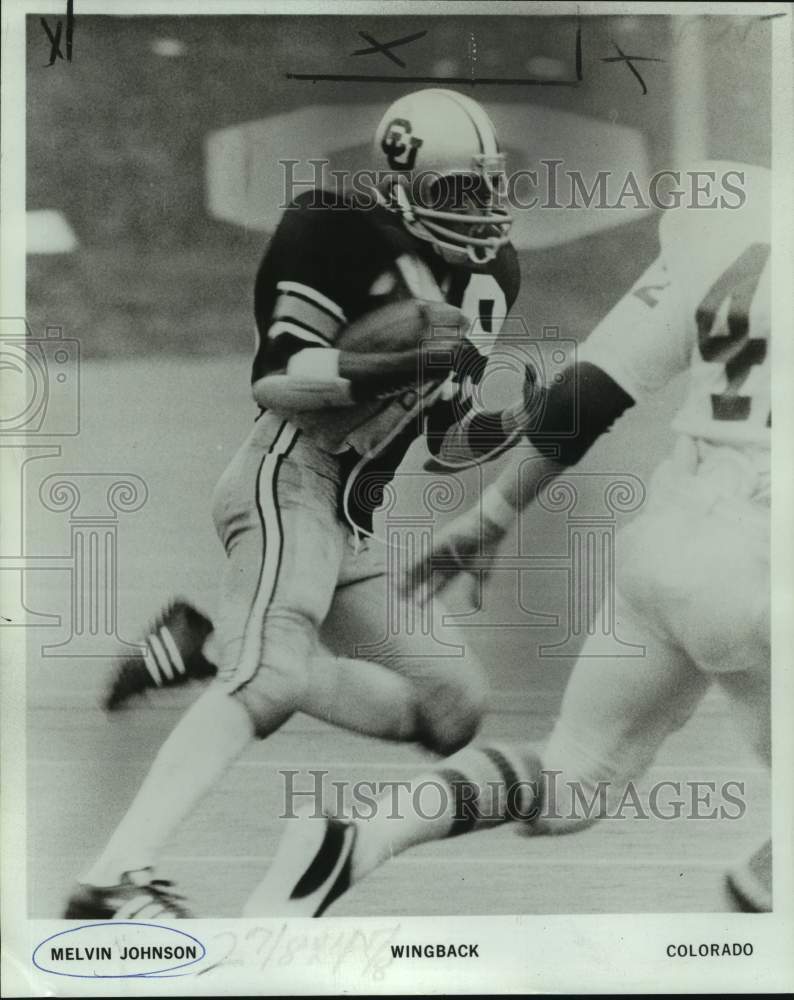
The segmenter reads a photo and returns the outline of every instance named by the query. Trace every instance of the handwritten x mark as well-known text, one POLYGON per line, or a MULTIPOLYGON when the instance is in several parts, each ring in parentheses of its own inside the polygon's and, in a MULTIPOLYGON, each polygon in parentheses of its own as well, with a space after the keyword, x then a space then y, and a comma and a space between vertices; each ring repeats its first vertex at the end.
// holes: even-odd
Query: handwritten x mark
POLYGON ((40 22, 47 35, 51 45, 49 61, 47 65, 52 66, 57 58, 64 59, 60 46, 62 31, 62 23, 59 19, 57 23, 54 35, 45 17, 41 17, 40 22))
POLYGON ((369 43, 370 47, 357 50, 352 53, 353 56, 372 54, 380 52, 400 67, 405 68, 406 64, 390 50, 395 47, 417 40, 427 34, 427 31, 422 31, 391 41, 381 43, 364 31, 358 31, 359 36, 369 43))
POLYGON ((647 94, 647 88, 645 82, 633 63, 642 61, 663 62, 664 60, 660 58, 650 57, 635 55, 626 55, 617 44, 613 42, 615 48, 619 54, 618 56, 608 57, 602 57, 601 61, 607 63, 625 62, 632 73, 641 85, 643 95, 647 94))

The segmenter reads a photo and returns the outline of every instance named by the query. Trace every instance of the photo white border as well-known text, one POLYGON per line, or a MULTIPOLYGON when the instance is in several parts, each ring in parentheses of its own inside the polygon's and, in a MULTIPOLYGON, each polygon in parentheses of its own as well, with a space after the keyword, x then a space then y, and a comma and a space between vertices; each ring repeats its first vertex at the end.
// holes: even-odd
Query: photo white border
MULTIPOLYGON (((0 630, 2 714, 2 964, 4 995, 185 995, 338 993, 621 992, 753 992, 794 989, 794 876, 791 851, 794 826, 794 668, 794 518, 794 385, 794 312, 792 234, 794 211, 794 118, 792 106, 792 6, 784 3, 515 3, 498 0, 485 4, 399 0, 389 3, 238 0, 76 0, 76 15, 107 14, 175 15, 298 14, 441 15, 481 13, 544 16, 555 14, 754 15, 783 14, 772 22, 773 222, 773 504, 772 509, 773 565, 773 837, 775 848, 775 911, 771 914, 656 914, 487 917, 335 919, 334 930, 400 926, 405 940, 477 940, 480 944, 481 960, 392 964, 381 980, 357 972, 352 961, 335 970, 320 966, 271 968, 265 973, 241 967, 190 979, 97 981, 60 979, 35 970, 29 960, 34 945, 65 925, 63 921, 28 920, 26 881, 25 635, 22 628, 0 630), (663 948, 668 942, 754 941, 753 958, 688 960, 666 958, 663 948)), ((25 315, 25 19, 27 14, 64 15, 65 2, 6 0, 2 8, 2 131, 0 312, 4 317, 25 315)), ((231 927, 242 935, 265 922, 193 920, 183 926, 203 939, 231 927)), ((275 921, 292 932, 321 934, 325 922, 275 921)), ((1 450, 3 491, 16 488, 15 473, 1 450)))

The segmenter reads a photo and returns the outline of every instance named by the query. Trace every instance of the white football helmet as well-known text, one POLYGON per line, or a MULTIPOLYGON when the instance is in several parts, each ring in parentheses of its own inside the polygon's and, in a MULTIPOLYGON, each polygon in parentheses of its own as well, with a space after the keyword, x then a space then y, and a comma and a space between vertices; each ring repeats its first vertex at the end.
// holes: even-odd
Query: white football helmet
POLYGON ((419 91, 400 98, 391 105, 382 118, 375 135, 375 156, 379 169, 386 172, 387 179, 380 189, 387 208, 399 213, 405 226, 412 235, 432 243, 438 253, 450 263, 475 267, 487 264, 508 241, 512 217, 498 202, 505 185, 505 156, 500 152, 492 121, 477 102, 454 91, 434 88, 419 91))

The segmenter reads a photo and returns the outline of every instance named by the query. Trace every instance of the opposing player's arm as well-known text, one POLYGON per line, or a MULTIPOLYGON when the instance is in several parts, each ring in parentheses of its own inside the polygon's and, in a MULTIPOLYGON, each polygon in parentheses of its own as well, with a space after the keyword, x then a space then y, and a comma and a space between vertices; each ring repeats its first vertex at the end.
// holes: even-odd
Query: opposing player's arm
POLYGON ((507 329, 508 317, 518 296, 521 278, 517 255, 513 246, 508 244, 501 252, 492 276, 504 295, 505 316, 496 318, 491 314, 487 330, 498 329, 498 334, 487 333, 478 326, 475 341, 465 338, 457 356, 455 380, 444 387, 445 391, 425 414, 425 442, 432 457, 424 466, 428 471, 450 471, 489 461, 502 454, 518 441, 526 425, 523 399, 519 398, 515 404, 499 411, 487 411, 480 405, 475 387, 482 384, 487 375, 493 349, 507 329))
POLYGON ((509 463, 482 495, 481 504, 469 509, 444 528, 434 541, 433 552, 409 567, 403 586, 423 599, 447 586, 473 555, 479 559, 473 578, 481 585, 489 571, 483 564, 483 554, 495 554, 507 530, 516 524, 517 513, 535 499, 543 483, 578 461, 634 402, 660 386, 686 367, 688 331, 683 305, 661 256, 601 323, 580 349, 578 359, 549 385, 537 386, 529 377, 525 383, 523 405, 497 414, 470 413, 455 431, 458 460, 467 453, 476 460, 490 449, 507 447, 523 434, 527 440, 514 461, 509 463), (527 462, 527 443, 535 460, 527 462), (437 564, 447 556, 447 566, 440 569, 437 564))
POLYGON ((465 452, 482 460, 510 446, 522 435, 526 436, 534 460, 528 462, 526 445, 483 493, 480 504, 470 508, 443 529, 434 541, 433 551, 410 566, 403 583, 406 590, 417 593, 420 601, 441 590, 462 570, 466 570, 468 556, 479 559, 473 578, 480 587, 491 571, 481 557, 489 555, 493 558, 505 534, 516 522, 518 512, 535 499, 542 483, 579 459, 596 439, 634 402, 631 396, 605 372, 591 362, 573 363, 552 386, 538 389, 530 378, 525 385, 524 404, 496 414, 471 413, 471 420, 458 422, 451 432, 459 436, 456 460, 461 461, 465 452), (572 435, 570 430, 572 412, 579 416, 572 435), (446 567, 439 568, 436 563, 446 557, 446 567))
POLYGON ((607 431, 618 417, 635 402, 633 397, 597 365, 584 361, 575 363, 562 371, 550 387, 538 386, 528 371, 522 400, 500 411, 479 411, 470 399, 462 405, 459 417, 434 433, 431 423, 428 435, 431 451, 441 468, 460 468, 490 460, 504 453, 524 436, 541 451, 558 455, 557 464, 563 467, 576 463, 599 436, 607 431))
POLYGON ((500 411, 487 411, 478 409, 472 397, 464 400, 455 397, 438 401, 426 416, 425 441, 433 459, 424 466, 429 471, 449 471, 465 468, 494 459, 512 447, 520 438, 526 426, 525 411, 523 400, 500 411))
MULTIPOLYGON (((690 342, 686 308, 663 253, 592 332, 579 350, 577 361, 561 373, 560 379, 549 386, 526 385, 523 415, 524 433, 530 446, 535 447, 539 461, 525 464, 520 478, 512 462, 489 488, 483 499, 483 514, 496 523, 509 524, 517 512, 535 499, 540 484, 549 477, 577 463, 626 410, 661 387, 687 367, 690 342)), ((487 421, 475 422, 471 434, 475 441, 486 434, 487 421)), ((522 415, 514 409, 510 419, 521 421, 522 415)), ((524 448, 517 461, 527 458, 524 448)))

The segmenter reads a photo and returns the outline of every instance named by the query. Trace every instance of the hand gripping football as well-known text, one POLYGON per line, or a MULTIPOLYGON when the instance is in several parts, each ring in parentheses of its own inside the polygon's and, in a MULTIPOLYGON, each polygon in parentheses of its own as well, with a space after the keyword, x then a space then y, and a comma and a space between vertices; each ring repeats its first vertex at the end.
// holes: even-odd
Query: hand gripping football
POLYGON ((335 346, 350 352, 397 354, 423 347, 445 349, 460 345, 471 323, 458 308, 447 303, 412 299, 393 302, 372 311, 355 320, 342 330, 335 346))
POLYGON ((470 324, 460 310, 443 302, 408 300, 395 302, 373 311, 352 322, 339 336, 336 346, 342 350, 338 373, 350 381, 352 397, 357 401, 388 398, 412 387, 437 385, 444 381, 455 365, 470 324))

